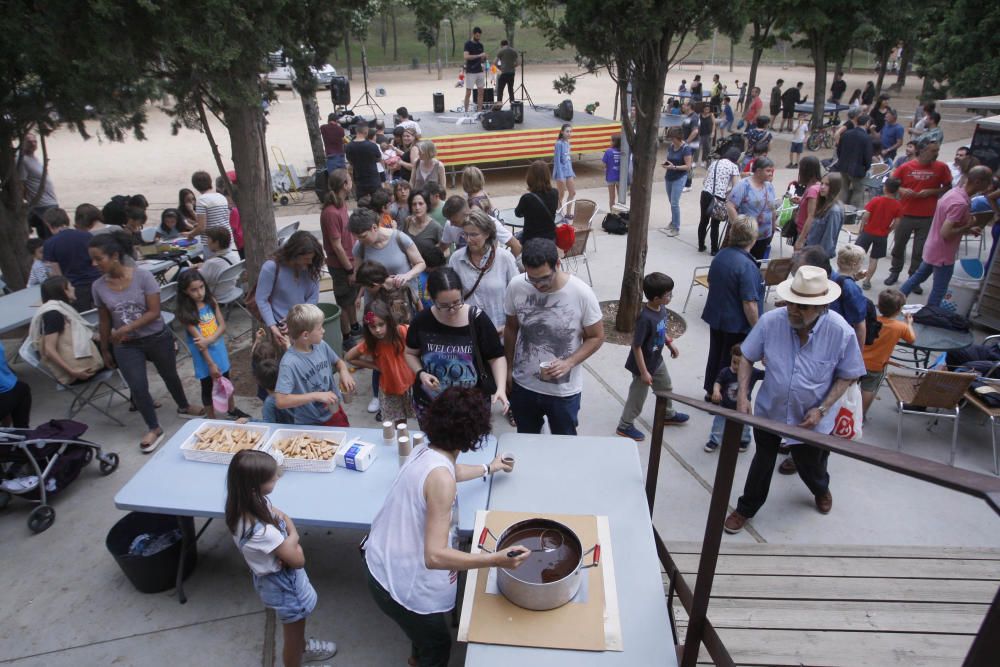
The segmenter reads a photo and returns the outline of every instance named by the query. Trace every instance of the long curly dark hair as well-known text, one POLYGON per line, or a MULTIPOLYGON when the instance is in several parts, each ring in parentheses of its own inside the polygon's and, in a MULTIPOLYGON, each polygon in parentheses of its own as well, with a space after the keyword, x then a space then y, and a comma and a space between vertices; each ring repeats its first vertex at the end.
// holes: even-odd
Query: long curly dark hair
POLYGON ((294 232, 288 239, 274 254, 274 262, 291 267, 295 259, 304 255, 313 254, 313 259, 307 270, 311 279, 318 281, 325 262, 325 256, 322 246, 312 233, 302 230, 294 232))
POLYGON ((472 387, 450 387, 437 396, 421 413, 419 422, 431 446, 441 450, 466 452, 479 449, 485 439, 492 431, 490 403, 488 397, 479 389, 472 387))

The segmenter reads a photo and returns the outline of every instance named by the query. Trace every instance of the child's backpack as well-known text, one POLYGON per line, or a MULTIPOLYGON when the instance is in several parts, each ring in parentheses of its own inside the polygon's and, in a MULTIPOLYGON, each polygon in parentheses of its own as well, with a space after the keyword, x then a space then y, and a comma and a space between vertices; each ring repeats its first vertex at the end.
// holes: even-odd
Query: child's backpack
POLYGON ((628 212, 619 213, 609 212, 605 217, 602 223, 602 229, 609 234, 622 235, 627 234, 628 230, 627 219, 628 221, 628 212))

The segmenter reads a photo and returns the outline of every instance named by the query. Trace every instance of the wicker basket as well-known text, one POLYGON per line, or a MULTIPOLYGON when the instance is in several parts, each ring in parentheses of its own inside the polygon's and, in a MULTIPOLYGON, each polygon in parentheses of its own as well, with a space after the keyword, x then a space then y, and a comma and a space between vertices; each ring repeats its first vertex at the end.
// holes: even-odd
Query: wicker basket
POLYGON ((270 427, 266 425, 248 424, 235 424, 231 421, 215 420, 205 420, 182 444, 180 448, 182 455, 189 460, 226 465, 230 463, 235 453, 230 453, 207 450, 199 450, 195 448, 198 442, 197 435, 213 427, 220 427, 261 433, 261 438, 254 448, 263 451, 267 451, 267 435, 270 427))
MULTIPOLYGON (((335 439, 342 445, 348 441, 348 432, 322 429, 290 428, 279 428, 272 432, 267 442, 267 448, 276 451, 280 451, 277 446, 279 440, 305 435, 320 439, 335 439)), ((336 467, 334 459, 324 460, 295 458, 285 455, 283 459, 283 469, 290 471, 315 472, 332 472, 336 467)))

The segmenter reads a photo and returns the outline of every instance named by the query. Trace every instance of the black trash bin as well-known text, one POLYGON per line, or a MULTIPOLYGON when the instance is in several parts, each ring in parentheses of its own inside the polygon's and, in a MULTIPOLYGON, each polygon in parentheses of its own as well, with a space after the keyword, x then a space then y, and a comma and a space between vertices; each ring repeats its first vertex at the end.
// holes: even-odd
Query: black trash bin
MULTIPOLYGON (((150 556, 138 556, 129 554, 130 545, 135 538, 144 533, 158 535, 179 528, 192 539, 194 535, 193 518, 132 511, 116 523, 109 532, 106 539, 106 547, 129 580, 142 593, 157 593, 173 589, 176 584, 176 575, 181 556, 183 542, 179 541, 160 552, 150 556)), ((195 568, 197 561, 197 552, 193 539, 185 560, 183 577, 185 581, 195 568)))

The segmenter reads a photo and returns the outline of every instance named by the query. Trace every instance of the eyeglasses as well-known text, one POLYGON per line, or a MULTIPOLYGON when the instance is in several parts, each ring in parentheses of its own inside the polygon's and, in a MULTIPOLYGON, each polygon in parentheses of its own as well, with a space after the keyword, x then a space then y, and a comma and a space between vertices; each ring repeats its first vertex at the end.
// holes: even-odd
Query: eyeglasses
POLYGON ((450 304, 440 304, 435 302, 435 306, 440 310, 450 312, 454 312, 460 309, 464 304, 464 300, 460 299, 459 300, 450 304))
POLYGON ((525 273, 527 281, 531 284, 535 286, 543 285, 551 283, 551 282, 555 276, 555 272, 554 271, 544 276, 537 277, 533 277, 525 273))

